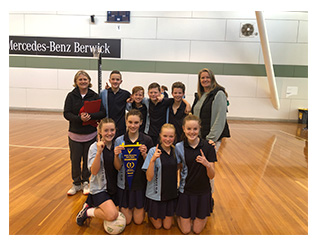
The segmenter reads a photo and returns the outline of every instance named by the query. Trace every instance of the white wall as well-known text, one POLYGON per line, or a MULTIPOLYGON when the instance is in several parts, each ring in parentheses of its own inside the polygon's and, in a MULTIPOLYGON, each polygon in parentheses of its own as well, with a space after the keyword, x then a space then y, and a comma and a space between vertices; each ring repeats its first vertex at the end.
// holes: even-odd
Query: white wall
MULTIPOLYGON (((131 12, 131 24, 115 24, 105 23, 106 17, 106 11, 96 12, 14 12, 10 13, 9 29, 10 35, 93 38, 121 38, 121 59, 155 61, 202 62, 248 64, 263 64, 263 58, 260 45, 259 36, 248 38, 240 38, 240 27, 243 22, 255 23, 255 12, 201 12, 197 11, 169 12, 154 12, 135 11, 131 12), (95 24, 90 23, 90 17, 93 13, 95 17, 95 24)), ((228 116, 239 118, 251 118, 285 120, 297 119, 297 107, 308 107, 308 78, 276 77, 281 109, 277 112, 271 104, 268 85, 266 77, 242 76, 227 76, 217 75, 218 82, 225 86, 229 94, 230 105, 228 116), (286 98, 286 90, 288 86, 298 87, 298 94, 286 98)), ((57 69, 21 68, 10 67, 9 72, 9 106, 13 108, 62 110, 66 94, 72 89, 73 78, 77 70, 57 69)), ((273 63, 277 65, 308 65, 308 14, 297 12, 265 12, 266 23, 268 31, 273 63)), ((134 85, 140 84, 146 88, 153 80, 170 87, 173 82, 178 80, 184 82, 187 87, 186 99, 192 103, 197 81, 197 75, 155 73, 123 72, 123 82, 122 87, 130 91, 134 85)), ((107 80, 110 71, 103 71, 103 81, 107 80)), ((97 77, 96 71, 88 71, 94 81, 97 77)), ((97 90, 96 86, 92 87, 97 90)))

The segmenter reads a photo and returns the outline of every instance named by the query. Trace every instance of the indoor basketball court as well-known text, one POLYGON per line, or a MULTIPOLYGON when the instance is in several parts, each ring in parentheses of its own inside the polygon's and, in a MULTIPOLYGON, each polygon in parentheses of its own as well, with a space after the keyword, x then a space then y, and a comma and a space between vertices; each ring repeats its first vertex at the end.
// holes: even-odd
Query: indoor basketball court
MULTIPOLYGON (((80 190, 74 195, 67 195, 73 182, 68 137, 81 136, 82 132, 70 132, 69 122, 64 115, 67 96, 78 87, 76 73, 84 71, 88 76, 82 74, 91 84, 82 91, 92 90, 97 97, 104 90, 112 89, 111 74, 116 70, 120 86, 130 96, 133 87, 139 85, 144 92, 142 97, 151 99, 147 89, 151 83, 158 82, 160 87, 169 87, 168 98, 173 98, 172 83, 179 82, 184 84, 183 97, 190 105, 196 105, 201 98, 202 82, 216 83, 223 92, 223 102, 214 108, 215 97, 211 99, 205 114, 209 132, 214 131, 213 114, 218 106, 223 109, 223 126, 228 123, 231 137, 225 135, 218 150, 214 171, 213 211, 200 235, 302 235, 291 238, 297 242, 311 234, 310 219, 317 220, 310 213, 312 206, 310 174, 308 162, 308 107, 312 106, 309 101, 308 34, 309 11, 157 11, 104 11, 105 6, 99 11, 10 11, 9 16, 9 175, 9 236, 11 240, 25 238, 17 235, 104 235, 102 239, 111 239, 101 218, 90 218, 82 225, 77 225, 76 218, 88 197, 80 190), (208 78, 201 78, 201 72, 208 74, 208 78), (105 88, 107 82, 110 86, 105 88)), ((141 225, 131 222, 117 238, 129 235, 165 235, 159 237, 169 239, 179 238, 184 234, 180 231, 176 215, 171 229, 156 229, 146 213, 141 225)), ((211 243, 216 242, 215 238, 224 239, 218 236, 197 236, 211 243)), ((111 108, 119 108, 109 97, 106 115, 111 108)), ((200 119, 203 104, 207 101, 203 99, 196 109, 200 119)), ((263 242, 271 243, 262 236, 253 236, 263 242)), ((203 90, 206 97, 217 87, 212 86, 210 91, 203 90)), ((79 241, 83 238, 92 240, 91 236, 78 236, 79 241)), ((79 94, 80 99, 84 100, 86 93, 79 94)), ((84 136, 96 133, 94 126, 93 132, 87 132, 84 136)), ((267 236, 276 240, 280 236, 267 236)), ((74 116, 82 116, 78 111, 74 116)), ((192 230, 189 235, 197 235, 192 230)))
MULTIPOLYGON (((219 150, 216 170, 214 194, 214 210, 202 234, 207 235, 308 235, 308 131, 303 124, 283 122, 230 121, 231 138, 224 140, 219 150)), ((80 227, 75 222, 77 215, 87 197, 80 192, 73 196, 67 196, 66 192, 70 186, 70 164, 67 134, 68 122, 63 118, 62 113, 47 113, 16 111, 10 111, 10 142, 9 147, 10 175, 9 179, 10 235, 80 235, 84 234, 99 235, 106 234, 103 228, 103 221, 95 218, 87 225, 80 227)), ((156 230, 146 218, 142 225, 129 224, 124 230, 123 235, 182 235, 176 223, 171 230, 156 230)))

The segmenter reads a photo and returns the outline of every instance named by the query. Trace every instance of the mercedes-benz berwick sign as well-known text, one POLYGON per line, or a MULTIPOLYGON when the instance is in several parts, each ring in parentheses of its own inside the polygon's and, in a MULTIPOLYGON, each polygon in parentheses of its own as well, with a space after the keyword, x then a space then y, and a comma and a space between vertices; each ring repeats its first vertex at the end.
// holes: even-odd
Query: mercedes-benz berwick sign
POLYGON ((102 39, 80 38, 69 38, 47 37, 39 37, 17 36, 9 36, 9 54, 32 55, 42 55, 65 56, 77 56, 92 57, 94 50, 98 48, 102 51, 102 57, 116 58, 120 58, 121 54, 121 39, 102 39))

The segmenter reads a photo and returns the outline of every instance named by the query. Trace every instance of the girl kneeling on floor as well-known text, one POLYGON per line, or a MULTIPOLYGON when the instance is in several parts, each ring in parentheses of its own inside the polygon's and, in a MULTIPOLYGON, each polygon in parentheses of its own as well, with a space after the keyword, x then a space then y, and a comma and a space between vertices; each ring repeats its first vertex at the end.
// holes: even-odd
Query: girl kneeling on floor
POLYGON ((140 111, 136 109, 131 109, 126 115, 126 122, 127 132, 123 135, 118 137, 115 141, 115 158, 114 162, 115 168, 119 170, 117 183, 118 187, 119 208, 126 218, 127 226, 133 220, 135 224, 142 224, 144 220, 144 216, 145 212, 144 208, 145 202, 146 178, 145 172, 141 168, 147 155, 148 150, 154 145, 151 138, 145 134, 139 131, 139 127, 142 125, 143 117, 140 111), (135 145, 136 143, 140 144, 139 148, 140 152, 133 177, 131 187, 129 187, 128 179, 127 179, 123 162, 122 150, 125 150, 122 144, 129 145, 135 145))
POLYGON ((217 161, 214 146, 210 145, 206 140, 200 138, 199 135, 201 121, 197 116, 189 115, 184 118, 183 124, 184 140, 176 144, 176 151, 178 162, 182 162, 181 176, 179 190, 179 194, 176 212, 178 225, 182 233, 187 234, 193 230, 194 233, 199 234, 204 228, 207 222, 207 219, 213 211, 213 201, 211 192, 210 179, 213 179, 215 175, 215 170, 214 163, 217 161))
POLYGON ((147 182, 146 197, 146 203, 145 208, 151 222, 156 229, 160 229, 162 226, 166 229, 170 229, 173 223, 173 218, 175 211, 177 200, 177 172, 178 168, 177 159, 173 145, 175 140, 175 127, 171 124, 164 124, 161 129, 160 134, 160 146, 158 143, 156 147, 151 148, 147 156, 142 169, 146 171, 147 182))

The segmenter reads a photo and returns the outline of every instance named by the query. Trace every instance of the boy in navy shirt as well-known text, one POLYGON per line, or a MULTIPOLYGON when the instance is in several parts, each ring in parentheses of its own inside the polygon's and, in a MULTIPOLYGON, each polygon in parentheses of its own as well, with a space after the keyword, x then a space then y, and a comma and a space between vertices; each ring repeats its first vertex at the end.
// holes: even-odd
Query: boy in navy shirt
POLYGON ((185 93, 185 85, 181 82, 178 81, 172 84, 172 94, 174 101, 174 103, 168 108, 169 112, 169 123, 173 124, 175 126, 176 132, 176 136, 177 142, 181 141, 182 129, 182 124, 183 120, 187 114, 185 113, 186 109, 186 104, 183 100, 185 93))
MULTIPOLYGON (((174 103, 174 99, 170 98, 164 98, 159 100, 159 96, 161 99, 161 93, 160 86, 158 83, 154 82, 149 85, 148 89, 148 93, 149 99, 147 103, 149 119, 149 122, 147 122, 145 133, 146 133, 152 138, 154 145, 155 146, 158 142, 158 138, 162 125, 169 122, 169 114, 168 107, 173 105, 172 104, 174 103)), ((184 103, 188 106, 187 107, 186 111, 190 112, 191 111, 191 107, 189 103, 184 99, 183 98, 184 103)))
POLYGON ((120 88, 120 84, 122 83, 122 76, 120 72, 121 71, 113 70, 110 74, 109 80, 111 87, 106 86, 106 88, 100 94, 101 99, 103 104, 106 109, 106 117, 112 118, 115 122, 117 126, 117 130, 115 138, 122 135, 126 132, 125 119, 125 111, 128 97, 129 99, 131 94, 127 91, 120 88))

